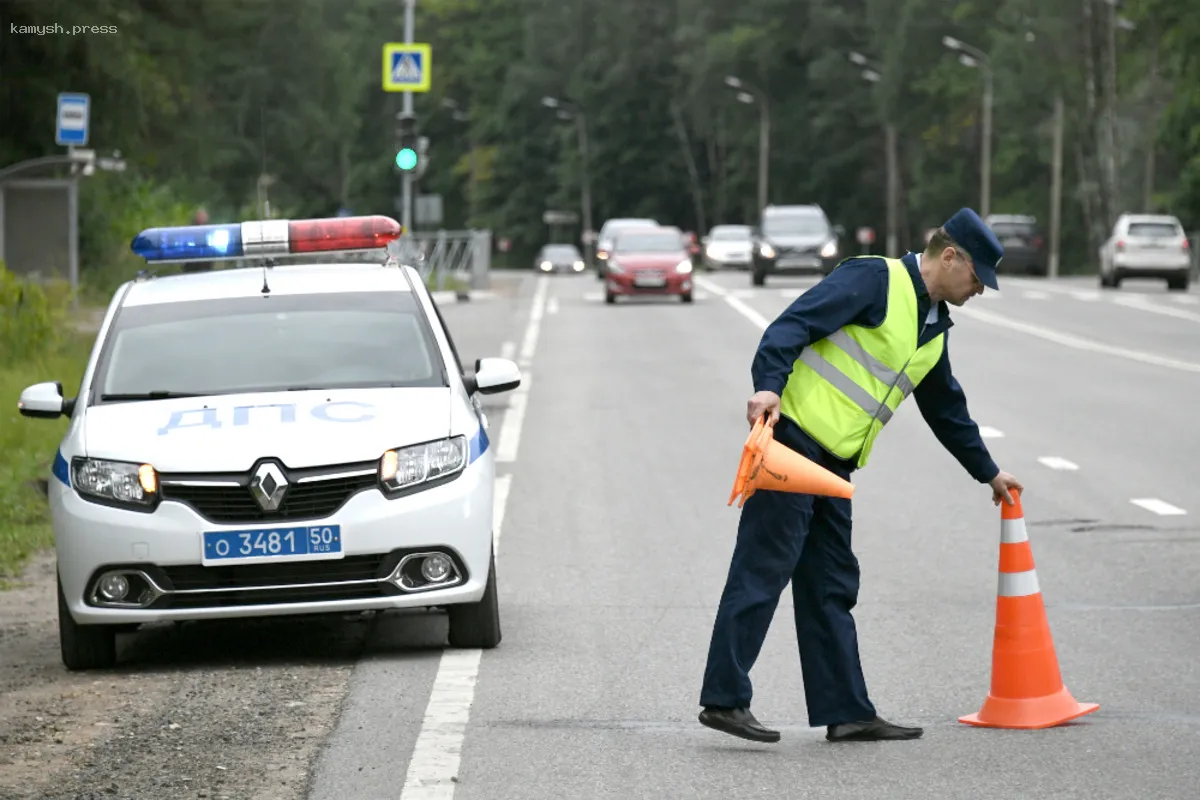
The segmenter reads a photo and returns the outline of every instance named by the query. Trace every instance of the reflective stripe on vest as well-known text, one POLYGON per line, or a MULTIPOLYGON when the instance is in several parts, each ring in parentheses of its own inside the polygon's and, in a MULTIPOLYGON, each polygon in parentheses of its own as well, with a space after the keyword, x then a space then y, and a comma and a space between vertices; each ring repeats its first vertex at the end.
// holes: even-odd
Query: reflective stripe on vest
POLYGON ((804 349, 794 365, 781 399, 781 412, 795 422, 828 451, 843 459, 857 458, 858 467, 865 465, 876 436, 892 418, 898 405, 907 398, 940 358, 945 338, 942 334, 918 348, 917 296, 906 267, 897 259, 885 259, 889 269, 887 310, 883 322, 876 328, 849 325, 804 349))

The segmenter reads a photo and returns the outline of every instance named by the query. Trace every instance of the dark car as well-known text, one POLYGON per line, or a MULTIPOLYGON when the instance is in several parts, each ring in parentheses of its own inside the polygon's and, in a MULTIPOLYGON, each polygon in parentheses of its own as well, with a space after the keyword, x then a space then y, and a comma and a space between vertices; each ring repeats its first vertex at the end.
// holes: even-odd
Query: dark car
POLYGON ((998 272, 1019 273, 1046 276, 1048 262, 1044 240, 1035 218, 1027 215, 997 215, 988 215, 985 221, 999 240, 1004 250, 1002 259, 998 266, 998 272))
POLYGON ((815 205, 768 206, 763 210, 760 223, 756 231, 752 257, 752 285, 764 286, 767 274, 789 272, 815 272, 828 275, 840 260, 838 238, 841 228, 832 225, 822 209, 815 205))
POLYGON ((573 273, 579 273, 584 270, 585 265, 581 252, 572 244, 547 244, 542 247, 534 261, 535 270, 546 273, 568 272, 573 273))

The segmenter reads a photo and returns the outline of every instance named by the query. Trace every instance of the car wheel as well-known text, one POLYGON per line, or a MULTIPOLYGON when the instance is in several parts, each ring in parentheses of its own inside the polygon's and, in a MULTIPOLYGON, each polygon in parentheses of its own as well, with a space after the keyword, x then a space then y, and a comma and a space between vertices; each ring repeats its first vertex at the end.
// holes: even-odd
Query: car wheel
POLYGON ((606 291, 605 300, 606 304, 614 304, 616 299, 614 294, 610 291, 606 291))
POLYGON ((449 606, 449 642, 452 647, 468 649, 490 649, 496 647, 502 640, 499 613, 495 559, 493 554, 490 561, 488 578, 484 594, 479 602, 468 604, 457 604, 449 606))
POLYGON ((681 299, 683 303, 693 303, 693 295, 691 291, 681 294, 681 299))
POLYGON ((75 622, 69 611, 62 588, 61 579, 57 582, 58 608, 58 620, 61 656, 63 662, 67 669, 74 671, 111 668, 116 665, 116 631, 114 627, 103 625, 81 625, 75 622))
POLYGON ((1190 281, 1190 275, 1185 274, 1178 277, 1168 279, 1167 284, 1169 290, 1174 291, 1187 291, 1190 281))
POLYGON ((754 270, 751 277, 752 285, 760 287, 765 285, 766 276, 765 271, 754 270))

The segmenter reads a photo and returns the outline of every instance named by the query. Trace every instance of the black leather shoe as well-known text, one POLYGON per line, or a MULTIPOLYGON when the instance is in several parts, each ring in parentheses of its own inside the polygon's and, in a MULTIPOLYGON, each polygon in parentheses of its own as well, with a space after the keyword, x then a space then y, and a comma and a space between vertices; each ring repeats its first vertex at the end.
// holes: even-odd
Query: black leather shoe
POLYGON ((877 716, 873 720, 862 722, 852 722, 828 726, 826 739, 833 742, 856 741, 905 740, 920 738, 923 734, 923 729, 918 727, 904 727, 890 723, 877 716))
POLYGON ((766 728, 758 722, 748 709, 735 709, 712 707, 706 707, 699 715, 699 721, 704 725, 715 730, 755 742, 774 743, 780 741, 780 732, 766 728))

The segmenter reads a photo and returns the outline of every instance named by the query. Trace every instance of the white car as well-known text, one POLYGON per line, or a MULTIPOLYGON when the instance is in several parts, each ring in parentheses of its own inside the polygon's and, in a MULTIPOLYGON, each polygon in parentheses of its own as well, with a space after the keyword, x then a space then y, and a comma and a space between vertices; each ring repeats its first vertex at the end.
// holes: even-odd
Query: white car
POLYGON ((1192 258, 1189 240, 1178 218, 1170 215, 1124 214, 1119 217, 1109 238, 1100 249, 1100 285, 1106 288, 1117 288, 1125 278, 1146 278, 1165 279, 1170 290, 1186 290, 1189 286, 1192 267, 1192 258))
POLYGON ((384 248, 402 229, 386 216, 147 229, 133 241, 133 250, 152 262, 240 259, 240 268, 165 277, 141 277, 118 288, 103 320, 77 398, 66 399, 61 383, 39 383, 23 391, 18 408, 26 417, 71 418, 52 468, 48 495, 57 549, 59 630, 63 663, 70 669, 106 668, 116 662, 115 633, 148 622, 431 607, 448 609, 450 646, 491 649, 501 638, 493 548, 494 457, 478 395, 512 390, 521 382, 517 365, 508 359, 480 358, 472 375, 464 373, 449 332, 419 273, 388 256, 384 248), (375 263, 334 262, 345 251, 377 251, 375 263), (286 264, 287 254, 330 255, 329 263, 286 264))

